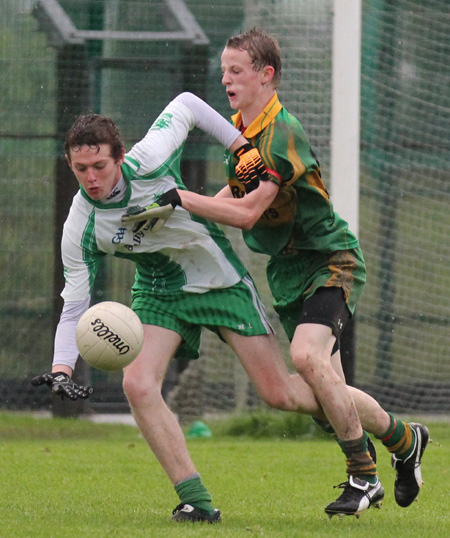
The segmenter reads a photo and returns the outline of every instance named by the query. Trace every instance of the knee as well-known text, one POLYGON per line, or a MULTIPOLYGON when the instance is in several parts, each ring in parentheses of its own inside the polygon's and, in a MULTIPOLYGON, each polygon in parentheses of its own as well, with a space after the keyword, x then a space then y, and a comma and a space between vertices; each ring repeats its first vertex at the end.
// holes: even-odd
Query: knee
POLYGON ((161 392, 155 381, 151 379, 140 376, 128 374, 125 371, 122 384, 124 392, 131 406, 135 407, 145 402, 151 401, 154 396, 161 392))
POLYGON ((298 373, 302 378, 312 389, 322 382, 324 377, 329 377, 331 368, 330 357, 325 354, 322 349, 310 348, 305 348, 298 350, 291 354, 293 365, 298 373))
POLYGON ((293 399, 287 391, 273 391, 268 394, 263 395, 263 399, 266 404, 270 407, 274 409, 285 411, 295 411, 297 408, 297 404, 294 397, 293 399))
POLYGON ((289 374, 283 383, 274 383, 264 391, 261 395, 266 404, 272 408, 284 411, 289 411, 305 413, 309 414, 317 409, 317 403, 311 390, 304 382, 298 374, 289 374))
POLYGON ((306 381, 310 378, 314 371, 314 362, 312 352, 306 348, 297 348, 293 349, 291 346, 291 357, 293 365, 295 369, 306 381))
POLYGON ((263 398, 266 404, 270 407, 278 410, 298 413, 308 415, 316 415, 322 418, 324 416, 313 392, 306 394, 303 392, 296 392, 288 391, 284 393, 271 393, 268 397, 263 398))

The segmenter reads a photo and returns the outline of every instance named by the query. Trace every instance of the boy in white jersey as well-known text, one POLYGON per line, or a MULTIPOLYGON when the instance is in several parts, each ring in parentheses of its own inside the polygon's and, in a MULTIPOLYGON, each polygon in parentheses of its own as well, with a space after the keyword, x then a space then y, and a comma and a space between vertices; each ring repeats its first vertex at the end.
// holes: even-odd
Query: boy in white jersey
POLYGON ((137 208, 148 206, 160 194, 176 187, 184 189, 180 174, 181 151, 188 132, 195 126, 200 127, 233 151, 246 143, 246 139, 222 117, 192 94, 182 94, 170 103, 154 123, 144 138, 126 154, 117 128, 109 118, 92 114, 80 117, 68 133, 65 146, 67 160, 80 185, 64 227, 62 250, 65 275, 64 306, 56 333, 52 371, 32 379, 34 385, 46 384, 53 392, 73 399, 86 398, 92 393, 92 388, 77 385, 71 378, 78 355, 75 339, 77 321, 90 304, 92 288, 100 259, 106 254, 130 259, 136 263, 136 277, 132 292, 132 306, 144 324, 145 340, 142 352, 124 371, 123 386, 136 421, 149 445, 174 485, 180 500, 172 518, 178 521, 220 522, 220 512, 212 507, 210 494, 202 483, 188 452, 182 430, 161 396, 161 387, 168 363, 181 345, 184 357, 198 357, 201 330, 203 326, 214 331, 233 348, 263 399, 272 407, 305 413, 324 418, 314 396, 298 376, 289 375, 278 348, 270 325, 252 280, 223 233, 216 225, 178 208, 165 226, 159 229, 131 220, 137 208))

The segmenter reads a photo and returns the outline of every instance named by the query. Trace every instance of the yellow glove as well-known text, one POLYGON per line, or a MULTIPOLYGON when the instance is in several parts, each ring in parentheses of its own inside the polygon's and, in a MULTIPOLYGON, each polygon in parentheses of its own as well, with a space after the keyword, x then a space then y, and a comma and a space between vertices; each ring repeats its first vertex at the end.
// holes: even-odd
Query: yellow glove
POLYGON ((269 181, 269 176, 263 163, 258 149, 249 143, 247 143, 236 150, 234 155, 238 158, 238 162, 235 168, 236 175, 238 179, 244 186, 247 194, 258 187, 260 181, 269 181))

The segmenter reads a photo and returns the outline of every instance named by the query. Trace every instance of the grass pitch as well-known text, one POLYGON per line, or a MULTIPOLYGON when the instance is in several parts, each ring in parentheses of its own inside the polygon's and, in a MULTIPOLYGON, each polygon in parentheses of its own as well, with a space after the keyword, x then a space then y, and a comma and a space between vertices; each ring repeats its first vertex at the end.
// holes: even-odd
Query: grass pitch
POLYGON ((0 461, 1 469, 0 538, 52 538, 93 537, 97 538, 248 537, 289 537, 366 536, 371 538, 431 536, 438 538, 450 537, 450 517, 447 486, 450 464, 450 424, 430 423, 431 436, 436 442, 430 444, 423 459, 424 485, 418 501, 405 510, 397 506, 393 496, 394 473, 390 467, 388 454, 378 441, 379 474, 387 493, 381 510, 370 509, 357 520, 352 517, 328 520, 323 508, 341 493, 332 487, 345 480, 343 455, 333 441, 323 438, 304 438, 300 440, 232 438, 215 434, 210 438, 188 440, 188 447, 205 483, 213 495, 214 505, 222 510, 223 523, 216 525, 177 524, 170 521, 171 510, 179 503, 173 488, 136 428, 131 426, 94 424, 80 420, 60 419, 37 419, 26 415, 3 413, 0 417, 0 461))

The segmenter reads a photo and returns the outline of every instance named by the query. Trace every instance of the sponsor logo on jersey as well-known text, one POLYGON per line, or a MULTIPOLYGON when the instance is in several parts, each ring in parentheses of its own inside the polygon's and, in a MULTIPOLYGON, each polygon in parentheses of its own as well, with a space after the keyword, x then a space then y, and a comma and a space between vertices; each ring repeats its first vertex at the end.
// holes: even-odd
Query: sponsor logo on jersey
POLYGON ((160 129, 164 129, 170 127, 170 126, 172 122, 173 115, 168 113, 163 113, 157 118, 151 128, 151 130, 160 129))
POLYGON ((125 233, 127 229, 124 227, 120 227, 115 235, 113 236, 112 241, 113 244, 120 244, 122 241, 124 237, 125 233))

